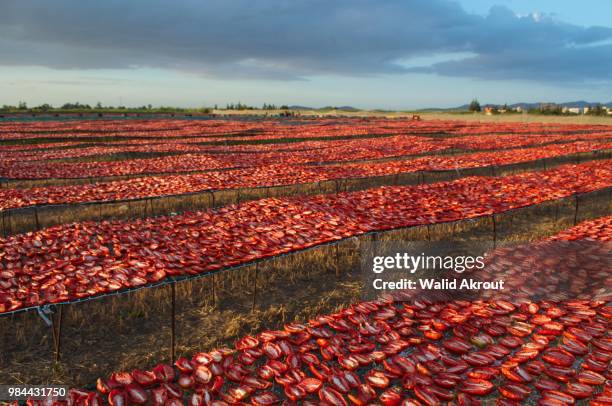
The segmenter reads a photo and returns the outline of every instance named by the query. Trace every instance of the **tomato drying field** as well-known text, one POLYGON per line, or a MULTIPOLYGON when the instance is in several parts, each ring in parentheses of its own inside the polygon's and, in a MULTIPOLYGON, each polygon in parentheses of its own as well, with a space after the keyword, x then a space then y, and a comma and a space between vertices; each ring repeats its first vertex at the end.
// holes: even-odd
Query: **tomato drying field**
POLYGON ((334 117, 51 120, 0 121, 0 384, 63 384, 71 388, 67 399, 55 400, 60 405, 145 404, 159 405, 292 404, 359 405, 612 404, 612 126, 334 117), (365 246, 414 243, 482 246, 491 265, 471 276, 482 282, 503 279, 507 289, 475 291, 468 294, 383 292, 369 298, 362 263, 365 246))

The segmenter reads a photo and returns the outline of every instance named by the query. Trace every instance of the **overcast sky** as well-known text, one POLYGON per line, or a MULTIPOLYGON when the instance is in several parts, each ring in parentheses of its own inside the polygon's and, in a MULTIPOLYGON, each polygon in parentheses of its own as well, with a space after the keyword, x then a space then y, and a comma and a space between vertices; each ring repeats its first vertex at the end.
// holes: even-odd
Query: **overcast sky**
POLYGON ((69 0, 0 0, 0 104, 15 104, 21 100, 33 105, 45 102, 60 104, 69 101, 103 104, 201 106, 240 101, 249 104, 351 105, 359 107, 407 109, 434 106, 448 107, 463 104, 477 96, 482 102, 553 101, 586 100, 612 102, 612 0, 561 1, 431 0, 181 0, 107 0, 100 2, 69 0))

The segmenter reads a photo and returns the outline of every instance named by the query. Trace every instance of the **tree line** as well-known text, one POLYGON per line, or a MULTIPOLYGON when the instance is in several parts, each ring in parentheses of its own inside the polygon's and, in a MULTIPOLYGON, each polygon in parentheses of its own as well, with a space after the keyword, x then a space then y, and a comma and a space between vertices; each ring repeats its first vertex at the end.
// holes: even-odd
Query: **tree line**
MULTIPOLYGON (((56 107, 48 103, 44 103, 36 106, 28 106, 26 102, 21 101, 16 105, 4 105, 0 107, 0 112, 7 113, 42 113, 65 112, 136 112, 147 113, 170 112, 188 112, 211 113, 213 109, 209 107, 195 108, 188 108, 166 107, 165 106, 155 107, 151 104, 133 107, 105 105, 99 102, 92 106, 91 104, 76 102, 68 102, 56 107)), ((227 103, 224 108, 214 104, 214 110, 255 110, 259 109, 266 110, 289 110, 288 105, 282 105, 278 106, 274 104, 264 103, 260 108, 239 102, 235 103, 227 103)))

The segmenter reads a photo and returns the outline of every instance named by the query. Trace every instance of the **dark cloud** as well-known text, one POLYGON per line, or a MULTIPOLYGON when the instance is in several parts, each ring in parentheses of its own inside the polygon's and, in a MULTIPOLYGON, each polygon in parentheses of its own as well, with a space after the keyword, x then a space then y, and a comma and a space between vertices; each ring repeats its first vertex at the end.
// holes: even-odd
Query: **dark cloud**
POLYGON ((445 0, 280 0, 136 1, 107 0, 102 2, 71 0, 28 0, 2 3, 0 14, 0 65, 33 65, 64 69, 155 67, 185 71, 203 75, 239 78, 301 79, 320 74, 332 74, 354 76, 417 72, 429 72, 449 76, 506 79, 612 81, 612 27, 582 27, 557 21, 549 17, 517 16, 504 6, 493 7, 487 16, 468 14, 457 2, 445 0), (425 66, 408 66, 397 62, 434 55, 467 53, 463 59, 435 63, 425 66))

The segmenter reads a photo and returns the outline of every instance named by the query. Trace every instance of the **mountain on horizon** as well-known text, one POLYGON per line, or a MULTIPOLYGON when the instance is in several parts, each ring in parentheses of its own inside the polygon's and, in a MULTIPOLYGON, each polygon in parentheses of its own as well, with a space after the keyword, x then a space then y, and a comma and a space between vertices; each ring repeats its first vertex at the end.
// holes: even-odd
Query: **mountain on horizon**
MULTIPOLYGON (((553 104, 569 108, 578 108, 591 107, 600 104, 609 108, 612 108, 612 101, 606 103, 592 102, 582 100, 566 102, 561 103, 545 102, 520 102, 507 105, 511 108, 520 107, 525 110, 537 108, 543 104, 553 104)), ((298 105, 290 105, 288 109, 295 110, 331 110, 333 109, 341 111, 360 111, 361 109, 350 106, 327 106, 318 108, 314 107, 298 105)), ((439 107, 432 107, 419 109, 416 111, 427 112, 433 112, 456 111, 468 110, 470 104, 465 104, 460 106, 447 108, 439 107)), ((501 105, 499 104, 485 103, 487 104, 481 104, 481 107, 496 107, 501 105)))
MULTIPOLYGON (((554 104, 562 107, 573 108, 577 108, 592 107, 598 104, 600 104, 609 108, 612 108, 612 101, 605 103, 594 102, 590 102, 582 100, 578 100, 580 101, 575 101, 559 103, 549 102, 521 102, 510 104, 508 104, 508 107, 513 108, 520 107, 525 110, 533 109, 538 107, 543 104, 554 104)), ((470 104, 465 104, 457 107, 447 108, 432 108, 422 109, 422 111, 445 111, 468 110, 470 104)), ((500 104, 494 104, 489 103, 480 105, 483 107, 493 107, 500 106, 500 104)))
POLYGON ((360 111, 361 109, 356 108, 352 106, 327 106, 320 108, 311 107, 307 106, 295 105, 291 105, 290 104, 289 109, 296 110, 330 110, 351 111, 360 111))

